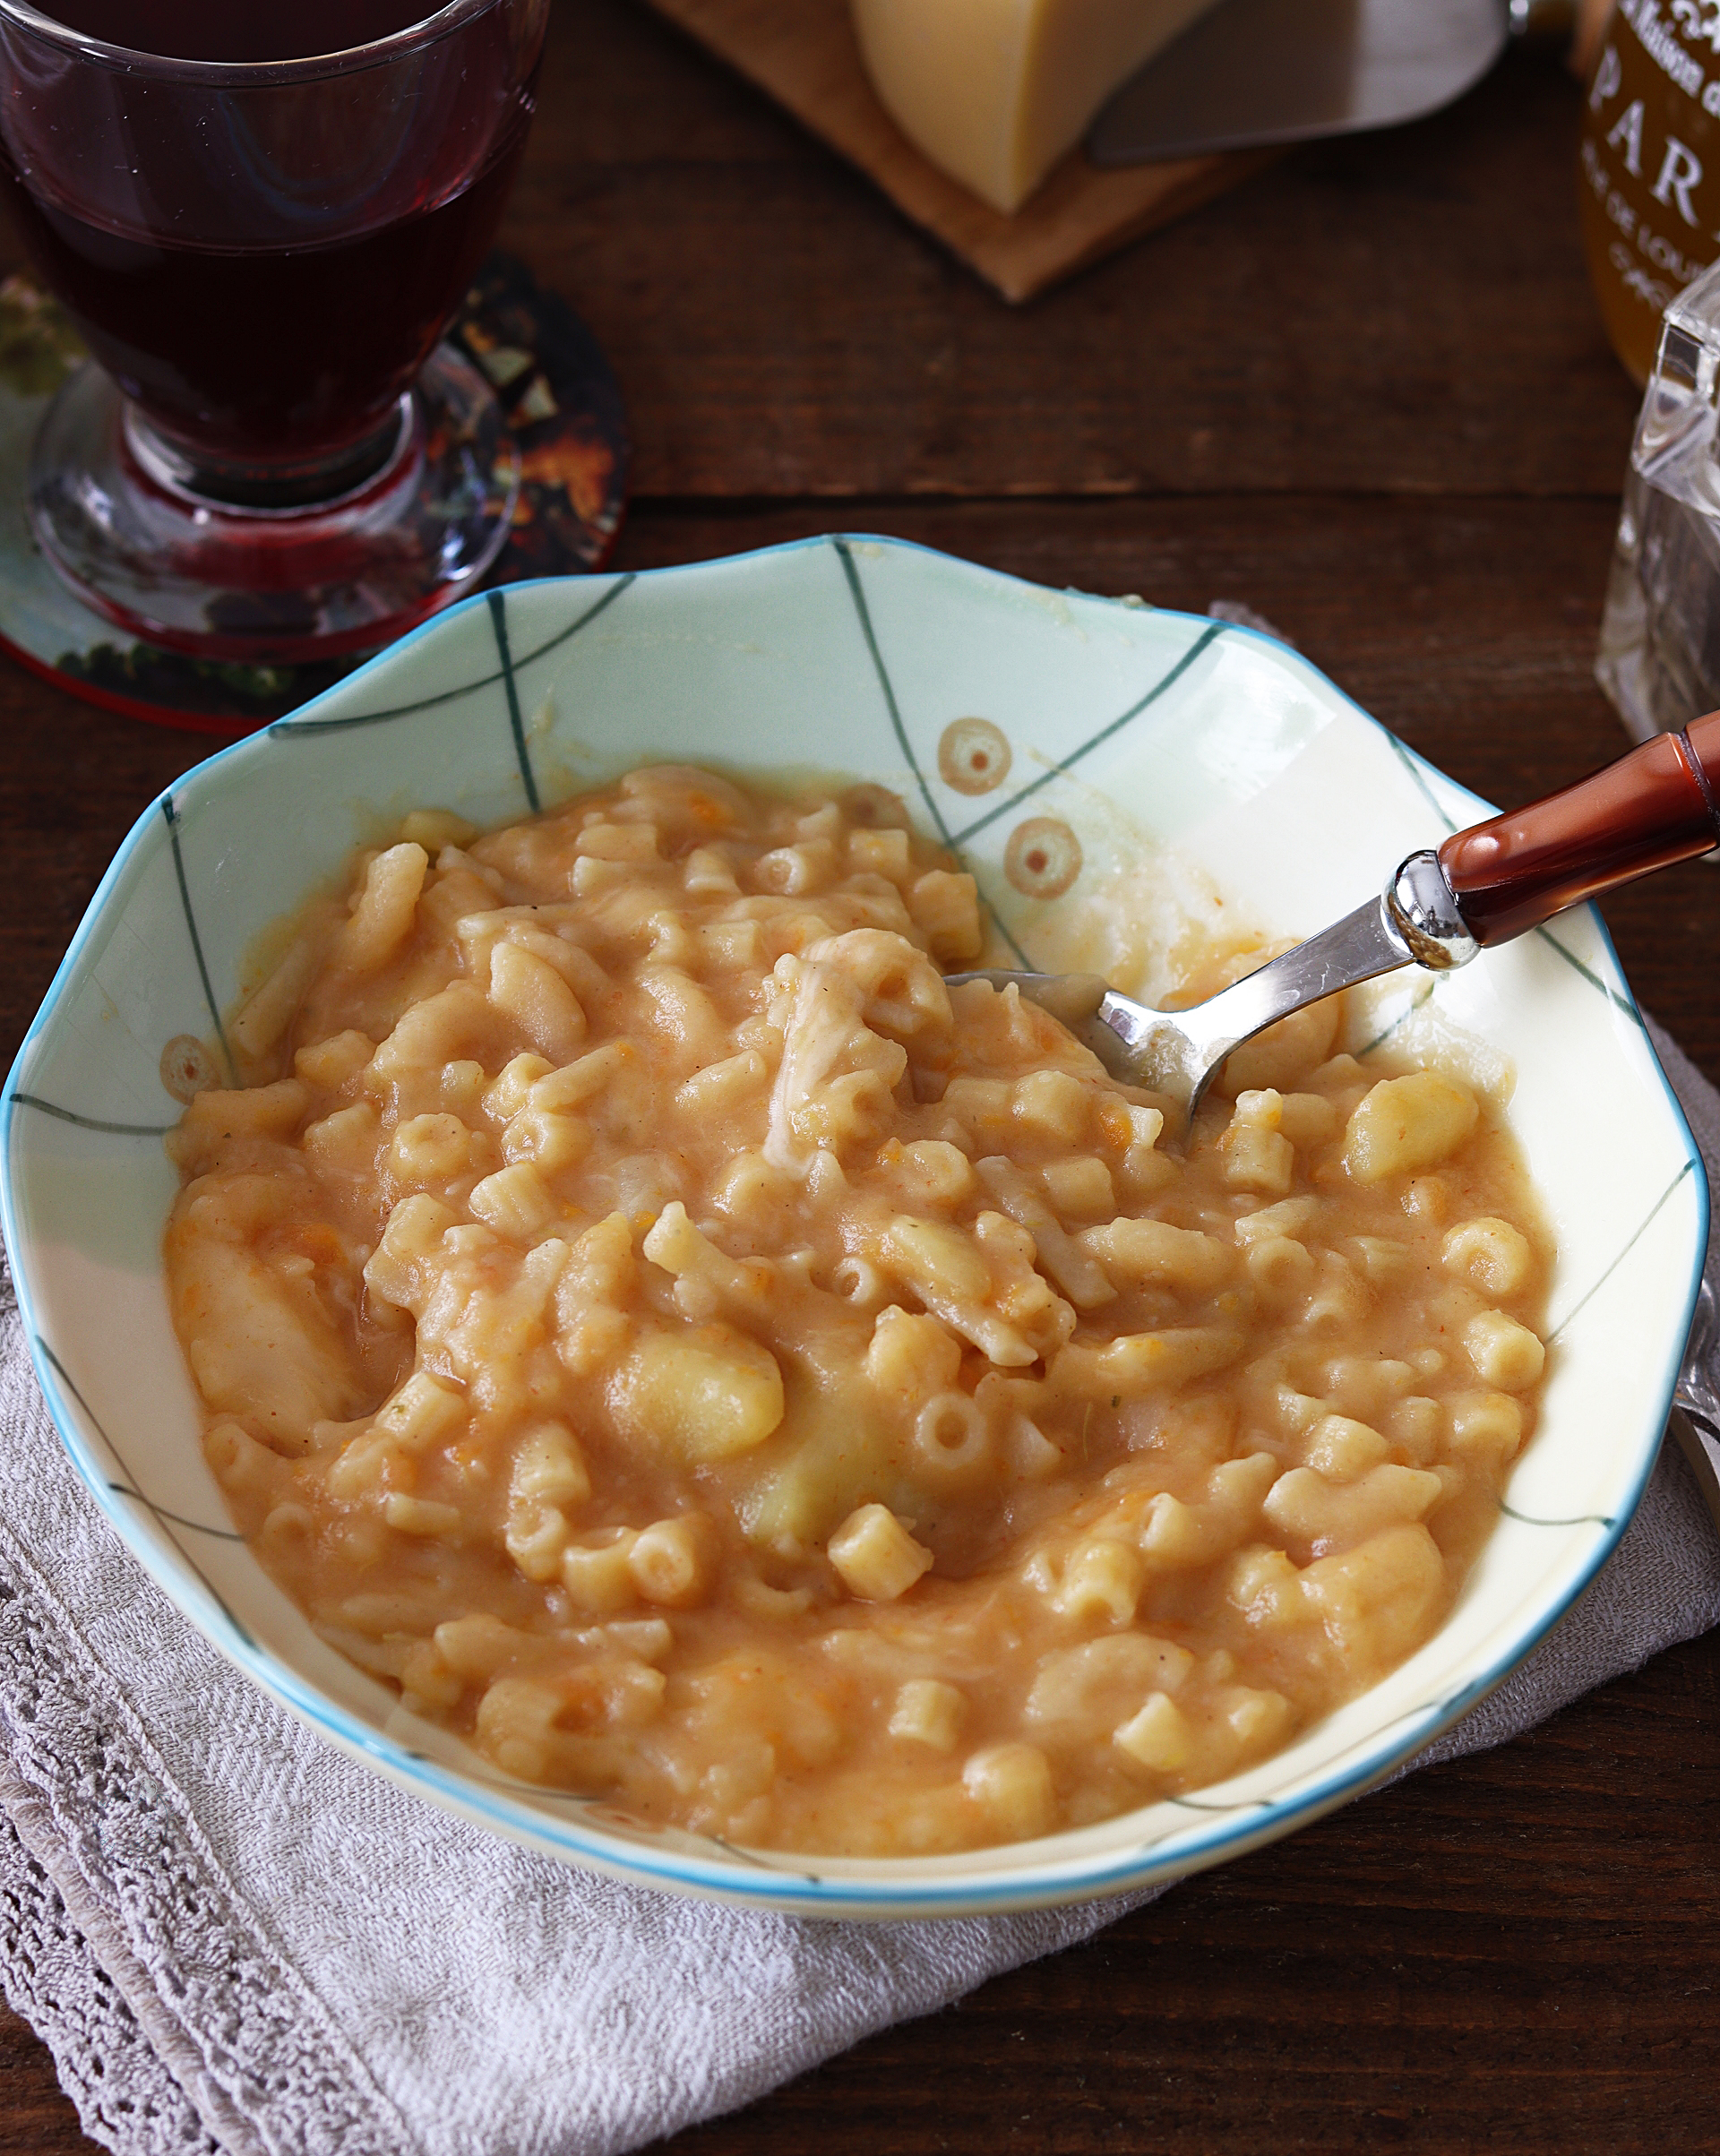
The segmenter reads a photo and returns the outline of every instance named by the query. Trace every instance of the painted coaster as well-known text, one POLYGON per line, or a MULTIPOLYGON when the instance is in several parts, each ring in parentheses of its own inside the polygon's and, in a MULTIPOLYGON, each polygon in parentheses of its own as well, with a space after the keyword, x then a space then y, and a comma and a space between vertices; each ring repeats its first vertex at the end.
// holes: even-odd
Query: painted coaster
MULTIPOLYGON (((85 353, 77 334, 54 301, 20 277, 0 284, 0 643, 27 667, 93 705, 154 723, 228 737, 251 732, 292 710, 353 671, 369 654, 294 666, 252 666, 208 662, 132 641, 77 599, 53 572, 30 534, 23 508, 29 451, 46 406, 85 353)), ((599 345, 563 298, 540 288, 521 262, 497 250, 485 262, 448 335, 493 382, 520 452, 523 480, 512 537, 481 588, 536 578, 598 570, 614 549, 627 501, 630 452, 620 390, 599 345)))

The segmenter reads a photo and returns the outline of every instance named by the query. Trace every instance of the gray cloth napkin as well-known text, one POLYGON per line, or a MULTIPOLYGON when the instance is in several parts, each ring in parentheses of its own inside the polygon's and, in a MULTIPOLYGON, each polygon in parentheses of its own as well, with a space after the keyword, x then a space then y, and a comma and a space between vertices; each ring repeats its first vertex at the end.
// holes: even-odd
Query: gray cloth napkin
MULTIPOLYGON (((0 1280, 0 1985, 48 2044, 89 2135, 123 2155, 605 2156, 737 2106, 891 2022, 933 2010, 1006 1969, 1087 1937, 1145 1897, 1022 1918, 867 1927, 738 1913, 589 1877, 473 1830, 359 1769, 251 1687, 177 1616, 116 1542, 66 1462, 32 1379, 9 1285, 0 1280)), ((1423 1757, 1443 1758, 1502 1742, 1588 1688, 1720 1621, 1720 1546, 1681 1455, 1667 1446, 1632 1527, 1587 1595, 1509 1682, 1423 1757)), ((1720 1160, 1720 1097, 1657 1032, 1656 1042, 1715 1173, 1720 1160)))

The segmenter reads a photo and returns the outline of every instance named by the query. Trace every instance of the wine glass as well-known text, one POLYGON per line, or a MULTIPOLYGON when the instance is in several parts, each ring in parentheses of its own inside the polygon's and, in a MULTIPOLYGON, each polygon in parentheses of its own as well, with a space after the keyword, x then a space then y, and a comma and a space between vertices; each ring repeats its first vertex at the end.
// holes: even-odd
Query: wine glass
MULTIPOLYGON (((0 172, 28 253, 94 353, 44 416, 30 465, 28 517, 48 561, 83 601, 140 640, 217 661, 285 665, 379 646, 474 587, 506 541, 519 483, 519 458, 485 377, 442 337, 494 235, 530 124, 549 0, 452 0, 423 20, 341 50, 278 60, 188 59, 133 49, 50 19, 20 0, 0 0, 0 172)), ((103 13, 170 47, 183 0, 104 0, 103 13)), ((340 20, 362 25, 366 10, 349 2, 340 20)), ((293 22, 295 0, 277 0, 283 25, 293 22)))

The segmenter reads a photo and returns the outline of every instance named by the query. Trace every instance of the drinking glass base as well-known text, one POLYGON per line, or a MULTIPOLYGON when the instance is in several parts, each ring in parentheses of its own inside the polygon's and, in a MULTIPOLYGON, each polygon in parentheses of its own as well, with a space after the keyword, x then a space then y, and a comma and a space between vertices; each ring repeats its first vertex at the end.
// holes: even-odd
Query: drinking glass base
POLYGON ((384 466, 361 485, 331 502, 285 508, 243 507, 202 496, 177 480, 111 380, 91 363, 72 376, 45 415, 31 453, 28 484, 29 523, 48 563, 81 600, 132 635, 165 649, 222 663, 297 664, 380 646, 473 589, 508 540, 520 479, 520 457, 490 384, 457 350, 444 343, 432 355, 413 391, 401 399, 399 438, 384 466))

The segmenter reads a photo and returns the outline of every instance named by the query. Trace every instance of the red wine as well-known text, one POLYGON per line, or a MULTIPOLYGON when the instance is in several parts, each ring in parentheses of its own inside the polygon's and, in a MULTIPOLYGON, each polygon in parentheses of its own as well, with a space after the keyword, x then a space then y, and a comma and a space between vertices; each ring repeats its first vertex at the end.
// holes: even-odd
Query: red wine
POLYGON ((253 0, 47 0, 40 12, 85 35, 137 51, 190 60, 234 63, 260 62, 330 54, 386 37, 416 24, 434 12, 435 0, 278 0, 273 7, 253 0))
POLYGON ((32 196, 12 171, 11 208, 28 251, 108 374, 162 430, 228 460, 333 458, 375 429, 422 366, 486 251, 524 144, 523 116, 480 173, 457 195, 353 237, 301 249, 210 250, 120 234, 32 196))
MULTIPOLYGON (((64 57, 0 25, 0 172, 27 250, 108 372, 160 432, 206 465, 274 470, 319 472, 378 435, 451 316, 492 237, 529 129, 546 0, 496 0, 493 6, 402 58, 283 88, 210 86, 64 57)), ((89 33, 136 37, 146 16, 156 51, 228 19, 265 12, 254 0, 60 0, 60 13, 89 33)), ((423 0, 283 0, 298 47, 338 16, 347 41, 423 19, 423 0)))

